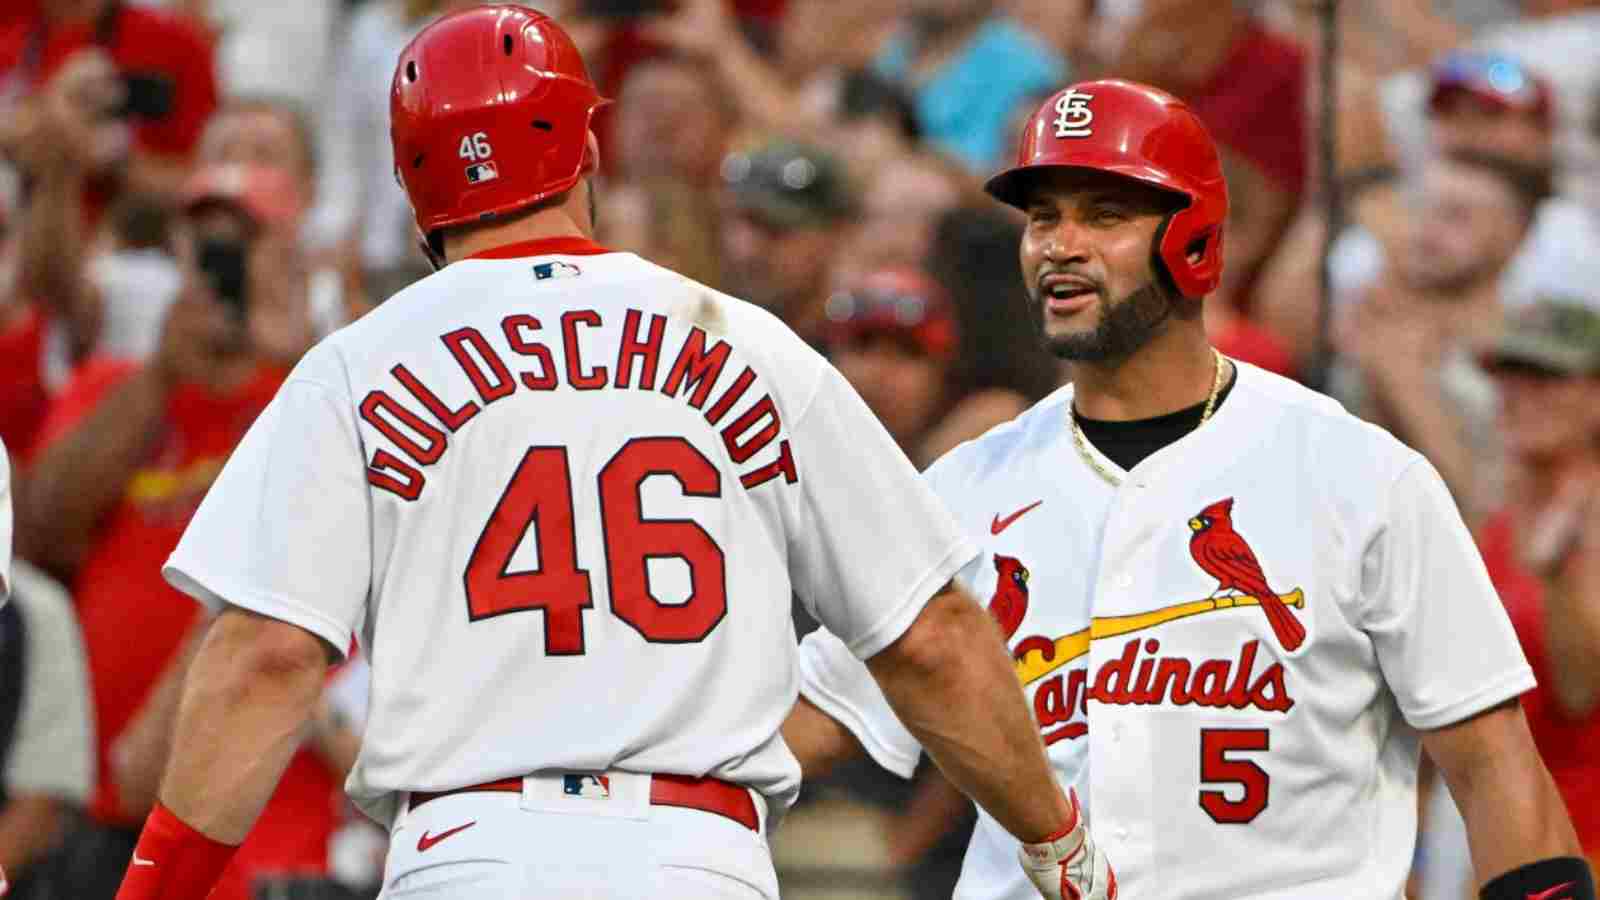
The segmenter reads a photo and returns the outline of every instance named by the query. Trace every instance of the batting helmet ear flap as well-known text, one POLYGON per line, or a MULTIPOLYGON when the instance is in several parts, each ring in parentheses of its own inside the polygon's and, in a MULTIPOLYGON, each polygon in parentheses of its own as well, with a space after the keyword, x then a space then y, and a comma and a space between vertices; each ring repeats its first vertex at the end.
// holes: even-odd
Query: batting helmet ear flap
POLYGON ((585 148, 579 171, 580 177, 590 176, 598 171, 600 162, 600 155, 598 139, 593 130, 589 129, 587 133, 585 148))

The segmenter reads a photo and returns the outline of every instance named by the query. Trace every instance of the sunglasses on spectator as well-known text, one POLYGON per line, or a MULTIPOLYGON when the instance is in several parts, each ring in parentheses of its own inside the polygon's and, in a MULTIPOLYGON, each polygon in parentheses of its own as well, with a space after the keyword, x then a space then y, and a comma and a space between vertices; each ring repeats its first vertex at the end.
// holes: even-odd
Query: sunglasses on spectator
POLYGON ((836 292, 828 300, 825 309, 830 340, 843 342, 874 334, 889 334, 909 338, 914 345, 931 356, 945 358, 953 355, 957 338, 955 323, 948 310, 941 304, 919 294, 866 289, 836 292))

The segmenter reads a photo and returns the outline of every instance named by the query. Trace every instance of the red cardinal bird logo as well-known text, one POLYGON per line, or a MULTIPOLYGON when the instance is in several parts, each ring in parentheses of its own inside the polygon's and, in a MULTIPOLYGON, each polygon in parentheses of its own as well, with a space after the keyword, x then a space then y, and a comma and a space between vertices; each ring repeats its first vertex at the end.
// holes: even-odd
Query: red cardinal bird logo
POLYGON ((1002 628, 1008 643, 1020 626, 1027 611, 1029 571, 1021 561, 1015 558, 996 554, 993 559, 998 576, 996 588, 988 608, 1002 628))
POLYGON ((1207 506, 1187 522, 1193 533, 1190 543, 1191 555, 1200 568, 1219 581, 1218 592, 1232 590, 1257 599, 1281 645, 1288 651, 1295 651, 1304 641, 1307 633, 1304 627, 1269 586, 1262 569, 1249 545, 1234 528, 1231 519, 1233 498, 1227 498, 1207 506))

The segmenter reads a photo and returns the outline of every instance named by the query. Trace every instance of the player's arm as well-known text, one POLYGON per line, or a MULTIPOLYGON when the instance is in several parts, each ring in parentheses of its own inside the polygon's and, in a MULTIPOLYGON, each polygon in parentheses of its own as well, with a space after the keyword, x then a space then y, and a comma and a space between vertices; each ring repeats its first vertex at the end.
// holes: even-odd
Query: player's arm
POLYGON ((1483 900, 1523 900, 1572 881, 1567 891, 1548 895, 1594 900, 1593 878, 1582 858, 1582 850, 1553 781, 1536 750, 1520 705, 1513 699, 1463 721, 1422 733, 1424 749, 1440 770, 1465 821, 1473 864, 1483 890, 1483 900))
POLYGON ((321 639, 298 626, 232 607, 220 615, 207 634, 186 677, 173 738, 173 748, 156 807, 147 821, 117 900, 204 898, 262 811, 300 743, 321 691, 333 649, 321 639))
POLYGON ((1055 782, 1038 731, 1024 700, 1009 656, 991 616, 965 591, 952 584, 938 591, 901 637, 865 662, 896 714, 954 785, 989 811, 1001 825, 1025 843, 1042 842, 1073 817, 1071 808, 1055 782))
POLYGON ((1116 889, 1104 854, 1097 850, 1077 809, 1057 783, 998 630, 985 610, 949 580, 978 555, 950 515, 863 402, 836 371, 826 368, 810 403, 791 426, 799 470, 797 491, 787 507, 791 577, 797 593, 818 620, 866 665, 895 714, 957 787, 972 797, 1023 843, 1021 865, 1046 897, 1114 898, 1116 889))
POLYGON ((1595 900, 1593 885, 1564 806, 1538 754, 1516 698, 1534 686, 1533 675, 1471 537, 1436 469, 1417 459, 1400 472, 1375 511, 1379 525, 1366 543, 1362 562, 1363 626, 1372 640, 1384 677, 1407 721, 1422 734, 1424 748, 1441 771, 1466 822, 1471 853, 1485 900, 1524 900, 1528 897, 1595 900))
POLYGON ((186 677, 173 738, 174 749, 162 782, 159 800, 193 827, 218 841, 235 844, 242 842, 302 740, 307 723, 315 709, 334 651, 316 636, 298 626, 233 607, 222 613, 209 631, 186 677))
POLYGON ((802 695, 781 728, 783 739, 800 764, 803 779, 808 780, 824 778, 838 765, 864 755, 864 749, 850 730, 820 709, 802 695))
POLYGON ((218 612, 185 678, 165 776, 117 900, 203 900, 268 800, 296 748, 303 742, 331 660, 349 646, 362 618, 369 589, 371 544, 365 480, 352 404, 344 391, 327 386, 322 370, 334 357, 314 351, 305 358, 233 452, 162 571, 167 581, 218 612))

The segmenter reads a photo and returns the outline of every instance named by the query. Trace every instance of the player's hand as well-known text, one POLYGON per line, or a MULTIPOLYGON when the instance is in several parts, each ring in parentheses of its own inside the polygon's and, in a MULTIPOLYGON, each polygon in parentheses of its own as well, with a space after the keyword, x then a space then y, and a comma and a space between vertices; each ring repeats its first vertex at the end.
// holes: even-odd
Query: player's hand
POLYGON ((1082 816, 1077 796, 1074 789, 1069 795, 1074 820, 1072 827, 1049 841, 1021 846, 1019 857, 1025 871, 1035 886, 1047 900, 1115 900, 1117 893, 1115 875, 1106 856, 1096 845, 1082 816))

